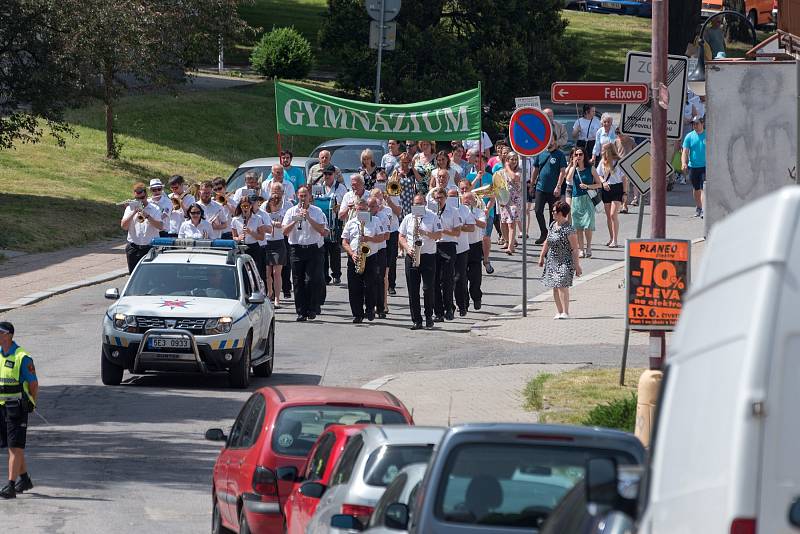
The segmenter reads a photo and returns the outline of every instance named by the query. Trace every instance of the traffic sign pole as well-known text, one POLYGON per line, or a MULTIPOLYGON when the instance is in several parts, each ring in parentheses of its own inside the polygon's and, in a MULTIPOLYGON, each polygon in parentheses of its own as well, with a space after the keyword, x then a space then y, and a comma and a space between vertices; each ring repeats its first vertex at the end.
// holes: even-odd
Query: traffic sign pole
MULTIPOLYGON (((522 197, 522 227, 521 231, 522 239, 522 316, 527 318, 527 236, 526 232, 527 216, 527 195, 528 157, 521 157, 522 169, 522 177, 521 181, 522 197)), ((512 232, 515 230, 512 227, 512 232)))
POLYGON ((375 99, 375 103, 380 103, 381 70, 382 64, 382 55, 384 42, 385 22, 385 0, 380 0, 380 18, 378 22, 380 27, 377 56, 377 71, 376 76, 375 99))

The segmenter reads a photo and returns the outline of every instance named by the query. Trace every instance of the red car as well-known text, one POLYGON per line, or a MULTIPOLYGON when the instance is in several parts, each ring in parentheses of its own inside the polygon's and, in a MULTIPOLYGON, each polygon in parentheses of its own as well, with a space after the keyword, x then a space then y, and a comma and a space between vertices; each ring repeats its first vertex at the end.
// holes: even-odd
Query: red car
MULTIPOLYGON (((302 481, 315 481, 327 486, 335 466, 350 437, 358 433, 366 425, 334 425, 324 432, 319 438, 309 455, 305 469, 301 476, 302 481)), ((284 506, 287 534, 304 534, 306 526, 316 510, 319 499, 303 495, 299 490, 299 484, 294 487, 284 506)))
POLYGON ((226 442, 215 463, 212 482, 213 532, 220 532, 225 528, 244 533, 282 533, 284 529, 283 505, 291 492, 299 471, 305 465, 307 456, 320 434, 330 425, 367 424, 413 424, 412 417, 404 405, 390 393, 372 390, 313 386, 267 386, 256 391, 246 402, 237 417, 227 437, 221 429, 211 429, 206 432, 206 439, 226 442))

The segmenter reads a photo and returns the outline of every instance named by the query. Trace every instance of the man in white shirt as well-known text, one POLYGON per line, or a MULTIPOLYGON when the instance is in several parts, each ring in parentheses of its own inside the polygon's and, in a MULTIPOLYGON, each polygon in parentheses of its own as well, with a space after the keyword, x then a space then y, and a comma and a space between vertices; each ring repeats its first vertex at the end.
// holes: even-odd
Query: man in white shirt
POLYGON ((427 205, 429 210, 436 212, 438 211, 438 203, 434 198, 433 189, 440 188, 447 192, 451 190, 456 190, 456 186, 450 184, 450 177, 448 171, 444 169, 437 169, 433 171, 431 178, 432 182, 431 187, 426 196, 427 205))
POLYGON ((185 179, 179 175, 173 175, 169 181, 169 186, 172 192, 169 196, 173 206, 169 216, 169 222, 168 237, 177 237, 180 227, 187 219, 188 214, 187 211, 190 206, 196 202, 195 197, 187 192, 186 188, 185 179), (177 210, 174 206, 178 206, 177 210))
POLYGON ((362 234, 362 223, 361 218, 366 218, 369 214, 369 205, 367 200, 361 198, 355 206, 357 215, 347 221, 342 232, 342 246, 348 257, 347 267, 348 283, 348 297, 354 324, 361 324, 365 317, 371 321, 376 317, 374 313, 376 298, 378 267, 377 263, 379 247, 384 238, 381 218, 370 216, 368 221, 364 221, 362 234), (370 247, 367 255, 363 272, 357 272, 357 265, 360 255, 360 248, 363 243, 370 247))
MULTIPOLYGON (((469 286, 468 291, 476 310, 480 310, 482 303, 482 292, 481 287, 482 281, 483 239, 487 222, 487 218, 484 210, 478 207, 477 199, 473 193, 468 191, 462 194, 462 203, 470 209, 475 221, 474 230, 468 235, 469 247, 467 266, 467 277, 469 286)), ((468 308, 469 299, 467 299, 467 306, 468 308)))
MULTIPOLYGON (((475 228, 475 219, 469 207, 459 203, 459 206, 456 208, 463 223, 460 228, 461 231, 457 238, 455 270, 454 285, 454 291, 455 301, 461 317, 466 316, 469 305, 469 300, 467 276, 467 266, 470 247, 469 240, 470 236, 475 228)), ((448 193, 448 198, 459 199, 459 190, 450 190, 448 193)))
POLYGON ((435 321, 454 320, 454 288, 455 266, 457 251, 457 244, 463 222, 459 213, 458 209, 447 205, 447 194, 445 189, 438 187, 433 189, 433 198, 437 203, 437 213, 442 223, 442 235, 437 242, 436 278, 434 285, 434 301, 435 321))
POLYGON ((390 139, 388 142, 389 151, 383 155, 379 166, 384 168, 387 176, 391 176, 394 169, 398 164, 398 158, 401 153, 399 142, 398 140, 390 139))
POLYGON ((292 276, 295 294, 296 321, 301 322, 315 319, 320 312, 321 293, 324 282, 322 270, 322 247, 328 232, 326 215, 319 208, 311 204, 311 193, 308 185, 302 185, 298 191, 298 204, 288 209, 282 223, 283 232, 288 238, 292 276))
POLYGON ((346 221, 349 219, 351 212, 355 207, 360 199, 366 199, 368 194, 365 188, 364 177, 360 174, 351 174, 350 178, 351 190, 344 195, 339 210, 339 220, 346 221))
POLYGON ((433 317, 434 307, 434 290, 436 267, 436 242, 441 236, 442 227, 439 217, 432 211, 427 209, 425 197, 418 193, 413 200, 412 212, 405 216, 399 227, 399 247, 405 251, 405 272, 407 284, 409 304, 413 324, 411 330, 418 330, 422 328, 422 310, 420 304, 420 285, 422 285, 425 317, 425 329, 432 329, 434 325, 433 317), (418 267, 414 265, 415 245, 420 247, 420 259, 418 267), (413 213, 415 209, 424 212, 419 217, 413 213))
POLYGON ((225 223, 225 227, 221 229, 220 236, 223 239, 232 239, 231 220, 235 214, 236 206, 232 193, 226 192, 226 183, 225 179, 218 177, 212 181, 213 202, 224 210, 224 214, 218 217, 225 223))
POLYGON ((159 231, 159 234, 162 238, 167 236, 167 230, 169 226, 169 216, 172 209, 172 202, 167 196, 163 194, 163 184, 159 178, 150 179, 150 186, 151 196, 148 200, 148 202, 157 206, 161 211, 162 230, 159 231))
POLYGON ((272 172, 270 178, 266 180, 262 183, 262 191, 261 196, 265 198, 269 198, 270 192, 270 185, 273 183, 279 183, 283 184, 284 190, 284 198, 291 201, 294 201, 296 196, 294 185, 290 181, 285 179, 284 168, 281 164, 274 164, 272 167, 272 172))
POLYGON ((376 262, 375 292, 376 296, 374 312, 380 319, 386 319, 386 297, 384 283, 386 271, 388 265, 387 252, 387 244, 391 223, 390 215, 383 211, 381 203, 380 190, 376 191, 374 195, 371 193, 368 199, 368 208, 372 218, 380 220, 381 239, 374 245, 377 249, 376 262))
POLYGON ((198 192, 199 198, 198 204, 202 207, 205 219, 211 226, 211 230, 210 239, 220 239, 222 232, 228 225, 227 210, 223 208, 220 204, 212 200, 212 182, 206 181, 202 183, 198 192))
POLYGON ((133 271, 137 264, 151 250, 151 240, 159 236, 159 231, 162 227, 161 210, 154 204, 148 202, 146 186, 140 182, 133 185, 134 202, 128 204, 121 220, 121 228, 127 232, 127 243, 125 251, 129 274, 133 271))
POLYGON ((232 197, 234 207, 238 205, 243 197, 249 196, 249 192, 253 192, 259 194, 261 187, 258 181, 258 174, 254 171, 247 171, 244 176, 245 181, 245 185, 237 189, 232 197))
POLYGON ((325 278, 326 284, 340 285, 342 273, 341 266, 341 238, 343 223, 338 217, 339 209, 347 192, 347 188, 336 180, 336 170, 332 164, 323 170, 321 186, 321 197, 329 203, 330 214, 328 214, 329 236, 325 239, 323 255, 324 259, 323 271, 325 278))
POLYGON ((468 150, 472 148, 478 148, 483 151, 486 158, 488 158, 490 154, 490 150, 493 145, 488 135, 485 131, 481 131, 481 141, 475 140, 463 140, 462 144, 465 150, 469 151, 468 150))

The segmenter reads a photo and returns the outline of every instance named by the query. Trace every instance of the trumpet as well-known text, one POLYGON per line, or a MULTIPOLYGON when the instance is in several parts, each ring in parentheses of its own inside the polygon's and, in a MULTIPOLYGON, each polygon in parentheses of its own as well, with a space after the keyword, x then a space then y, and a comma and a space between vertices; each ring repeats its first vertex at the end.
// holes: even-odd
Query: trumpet
POLYGON ((217 202, 221 204, 223 206, 227 206, 229 196, 233 193, 228 192, 227 193, 223 193, 217 194, 216 198, 217 202))

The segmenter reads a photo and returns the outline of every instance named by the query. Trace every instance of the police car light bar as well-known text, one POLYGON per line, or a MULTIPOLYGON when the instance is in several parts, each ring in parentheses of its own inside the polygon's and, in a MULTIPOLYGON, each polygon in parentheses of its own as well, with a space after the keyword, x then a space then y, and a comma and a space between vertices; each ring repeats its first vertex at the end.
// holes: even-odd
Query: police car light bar
POLYGON ((208 239, 189 239, 167 238, 154 238, 151 242, 151 246, 158 247, 185 248, 209 248, 235 250, 238 244, 236 241, 219 239, 212 240, 208 239))

